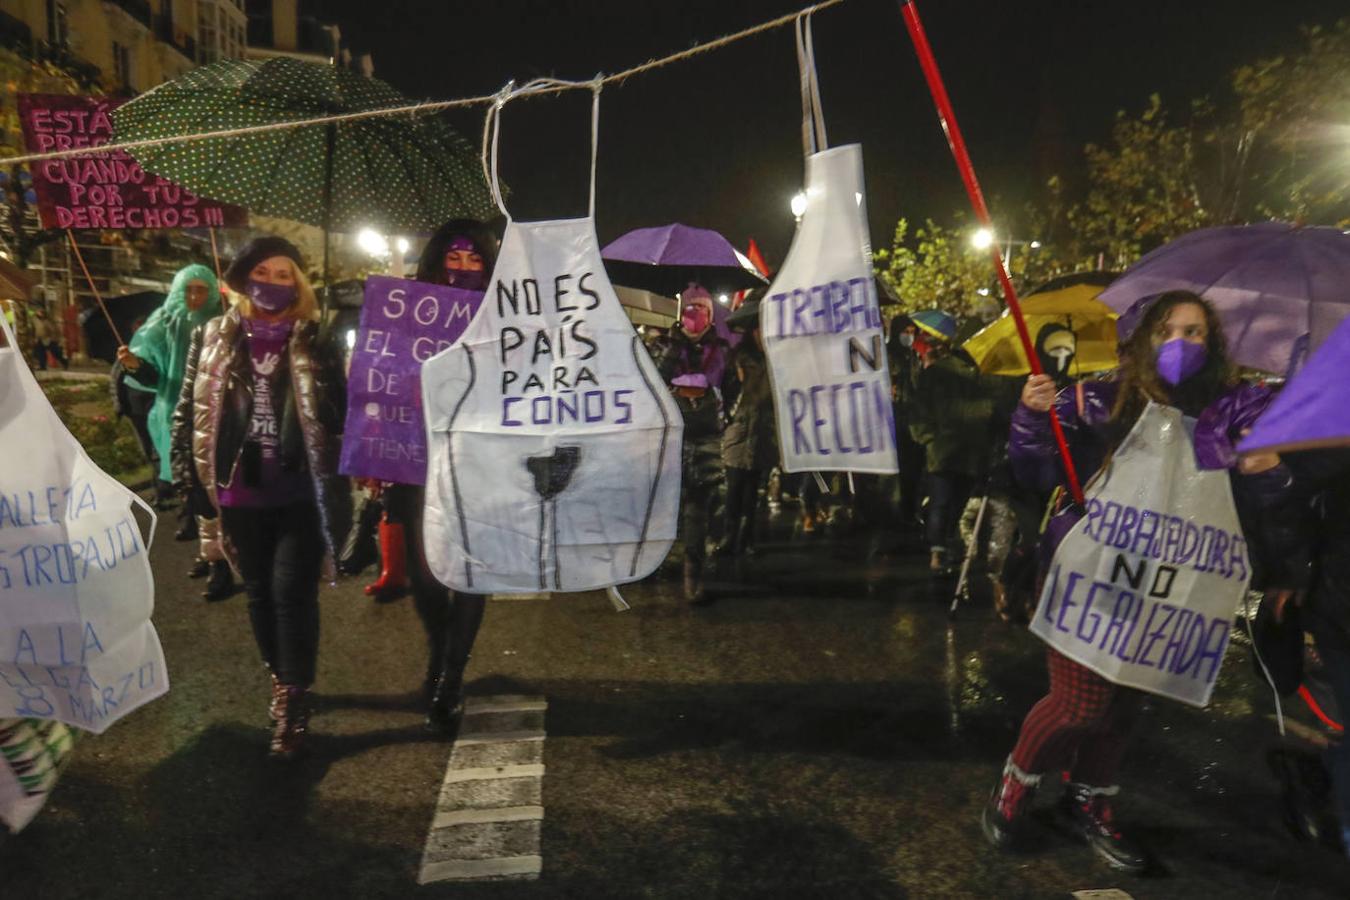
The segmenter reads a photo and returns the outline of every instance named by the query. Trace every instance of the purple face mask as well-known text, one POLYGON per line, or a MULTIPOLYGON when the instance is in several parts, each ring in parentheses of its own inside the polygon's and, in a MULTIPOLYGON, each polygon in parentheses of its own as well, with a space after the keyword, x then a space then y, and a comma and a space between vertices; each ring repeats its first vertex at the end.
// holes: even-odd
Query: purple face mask
POLYGON ((281 312, 293 305, 297 297, 297 289, 295 285, 276 284, 261 282, 251 279, 247 282, 246 293, 252 304, 259 309, 272 314, 281 312))
POLYGON ((1158 348, 1156 360, 1158 374, 1163 380, 1174 387, 1198 373, 1205 365, 1207 358, 1207 346, 1178 338, 1166 342, 1158 348))

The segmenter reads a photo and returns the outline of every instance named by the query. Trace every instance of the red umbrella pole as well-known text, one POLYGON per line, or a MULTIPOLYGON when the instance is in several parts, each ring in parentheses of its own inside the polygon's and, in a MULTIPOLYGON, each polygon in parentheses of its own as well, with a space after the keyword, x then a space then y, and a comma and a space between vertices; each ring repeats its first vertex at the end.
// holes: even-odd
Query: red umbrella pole
MULTIPOLYGON (((899 0, 907 30, 914 46, 942 126, 977 219, 982 226, 992 229, 992 221, 936 61, 922 25, 914 0, 899 0)), ((1021 307, 997 243, 993 242, 991 253, 1007 306, 1012 316, 1033 374, 1043 374, 1039 359, 1035 352, 1021 307)), ((1081 505, 1084 501, 1081 485, 1067 445, 1062 426, 1053 406, 1049 413, 1053 432, 1062 460, 1068 488, 1075 501, 1081 505)))

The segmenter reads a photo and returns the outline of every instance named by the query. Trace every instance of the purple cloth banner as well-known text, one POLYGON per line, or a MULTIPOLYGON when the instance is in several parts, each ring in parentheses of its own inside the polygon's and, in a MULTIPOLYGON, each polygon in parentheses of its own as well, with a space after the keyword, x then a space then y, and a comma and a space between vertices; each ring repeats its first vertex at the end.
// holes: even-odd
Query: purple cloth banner
POLYGON ((480 307, 484 293, 383 276, 371 276, 366 283, 360 325, 353 350, 348 379, 348 405, 340 465, 341 474, 420 486, 425 483, 426 441, 420 392, 420 367, 426 360, 457 342, 480 307))

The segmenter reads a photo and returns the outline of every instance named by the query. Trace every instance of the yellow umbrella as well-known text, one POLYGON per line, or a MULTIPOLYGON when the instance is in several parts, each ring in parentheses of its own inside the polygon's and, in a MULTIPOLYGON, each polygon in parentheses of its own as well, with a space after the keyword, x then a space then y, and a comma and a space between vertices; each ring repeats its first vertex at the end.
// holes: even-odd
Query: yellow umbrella
MULTIPOLYGON (((1092 273, 1090 278, 1082 281, 1071 277, 1052 282, 1022 299, 1022 308, 1033 343, 1042 327, 1051 323, 1067 326, 1075 333, 1077 340, 1073 369, 1075 375, 1109 370, 1118 367, 1116 313, 1095 298, 1105 287, 1103 273, 1092 273)), ((1030 374, 1030 367, 1018 336, 1014 321, 1006 310, 1001 317, 974 335, 963 345, 986 374, 1014 376, 1030 374)))

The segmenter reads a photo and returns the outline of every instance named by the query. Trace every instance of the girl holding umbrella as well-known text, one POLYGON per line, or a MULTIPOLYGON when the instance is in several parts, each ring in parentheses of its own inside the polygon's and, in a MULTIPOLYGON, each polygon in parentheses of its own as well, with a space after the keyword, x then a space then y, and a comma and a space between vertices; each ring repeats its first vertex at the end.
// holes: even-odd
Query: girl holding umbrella
POLYGON ((303 273, 300 252, 284 238, 265 235, 245 246, 224 275, 235 303, 229 311, 193 332, 180 400, 175 413, 173 451, 174 469, 198 496, 201 507, 220 517, 224 555, 243 578, 254 636, 272 682, 269 712, 275 724, 269 747, 274 756, 293 759, 303 751, 309 716, 309 692, 315 676, 319 630, 318 586, 322 572, 334 573, 333 557, 348 524, 350 495, 346 480, 335 475, 345 406, 345 383, 339 350, 320 339, 318 300, 303 273))
MULTIPOLYGON (((1063 425, 1079 472, 1096 471, 1131 429, 1150 401, 1175 407, 1197 420, 1194 441, 1197 463, 1203 469, 1230 469, 1237 505, 1271 508, 1284 501, 1291 481, 1287 469, 1277 461, 1237 468, 1235 444, 1270 402, 1269 391, 1238 381, 1215 310, 1194 293, 1175 291, 1141 301, 1139 324, 1123 344, 1121 371, 1116 381, 1083 383, 1081 397, 1073 390, 1058 392, 1052 375, 1030 377, 1012 421, 1010 458, 1020 481, 1029 489, 1048 490, 1060 476, 1048 413, 1054 407, 1063 425)), ((985 833, 992 844, 1003 849, 1016 843, 1033 792, 1046 772, 1067 774, 1062 812, 1095 852, 1114 867, 1141 872, 1148 864, 1147 853, 1121 832, 1114 818, 1117 773, 1137 724, 1144 694, 1108 681, 1052 649, 1047 650, 1050 692, 1031 709, 981 819, 985 833)), ((1271 567, 1282 556, 1269 546, 1283 536, 1248 531, 1247 537, 1257 571, 1264 569, 1267 582, 1277 584, 1284 574, 1271 567)), ((1042 561, 1047 560, 1082 512, 1070 506, 1053 517, 1042 539, 1042 561)))

